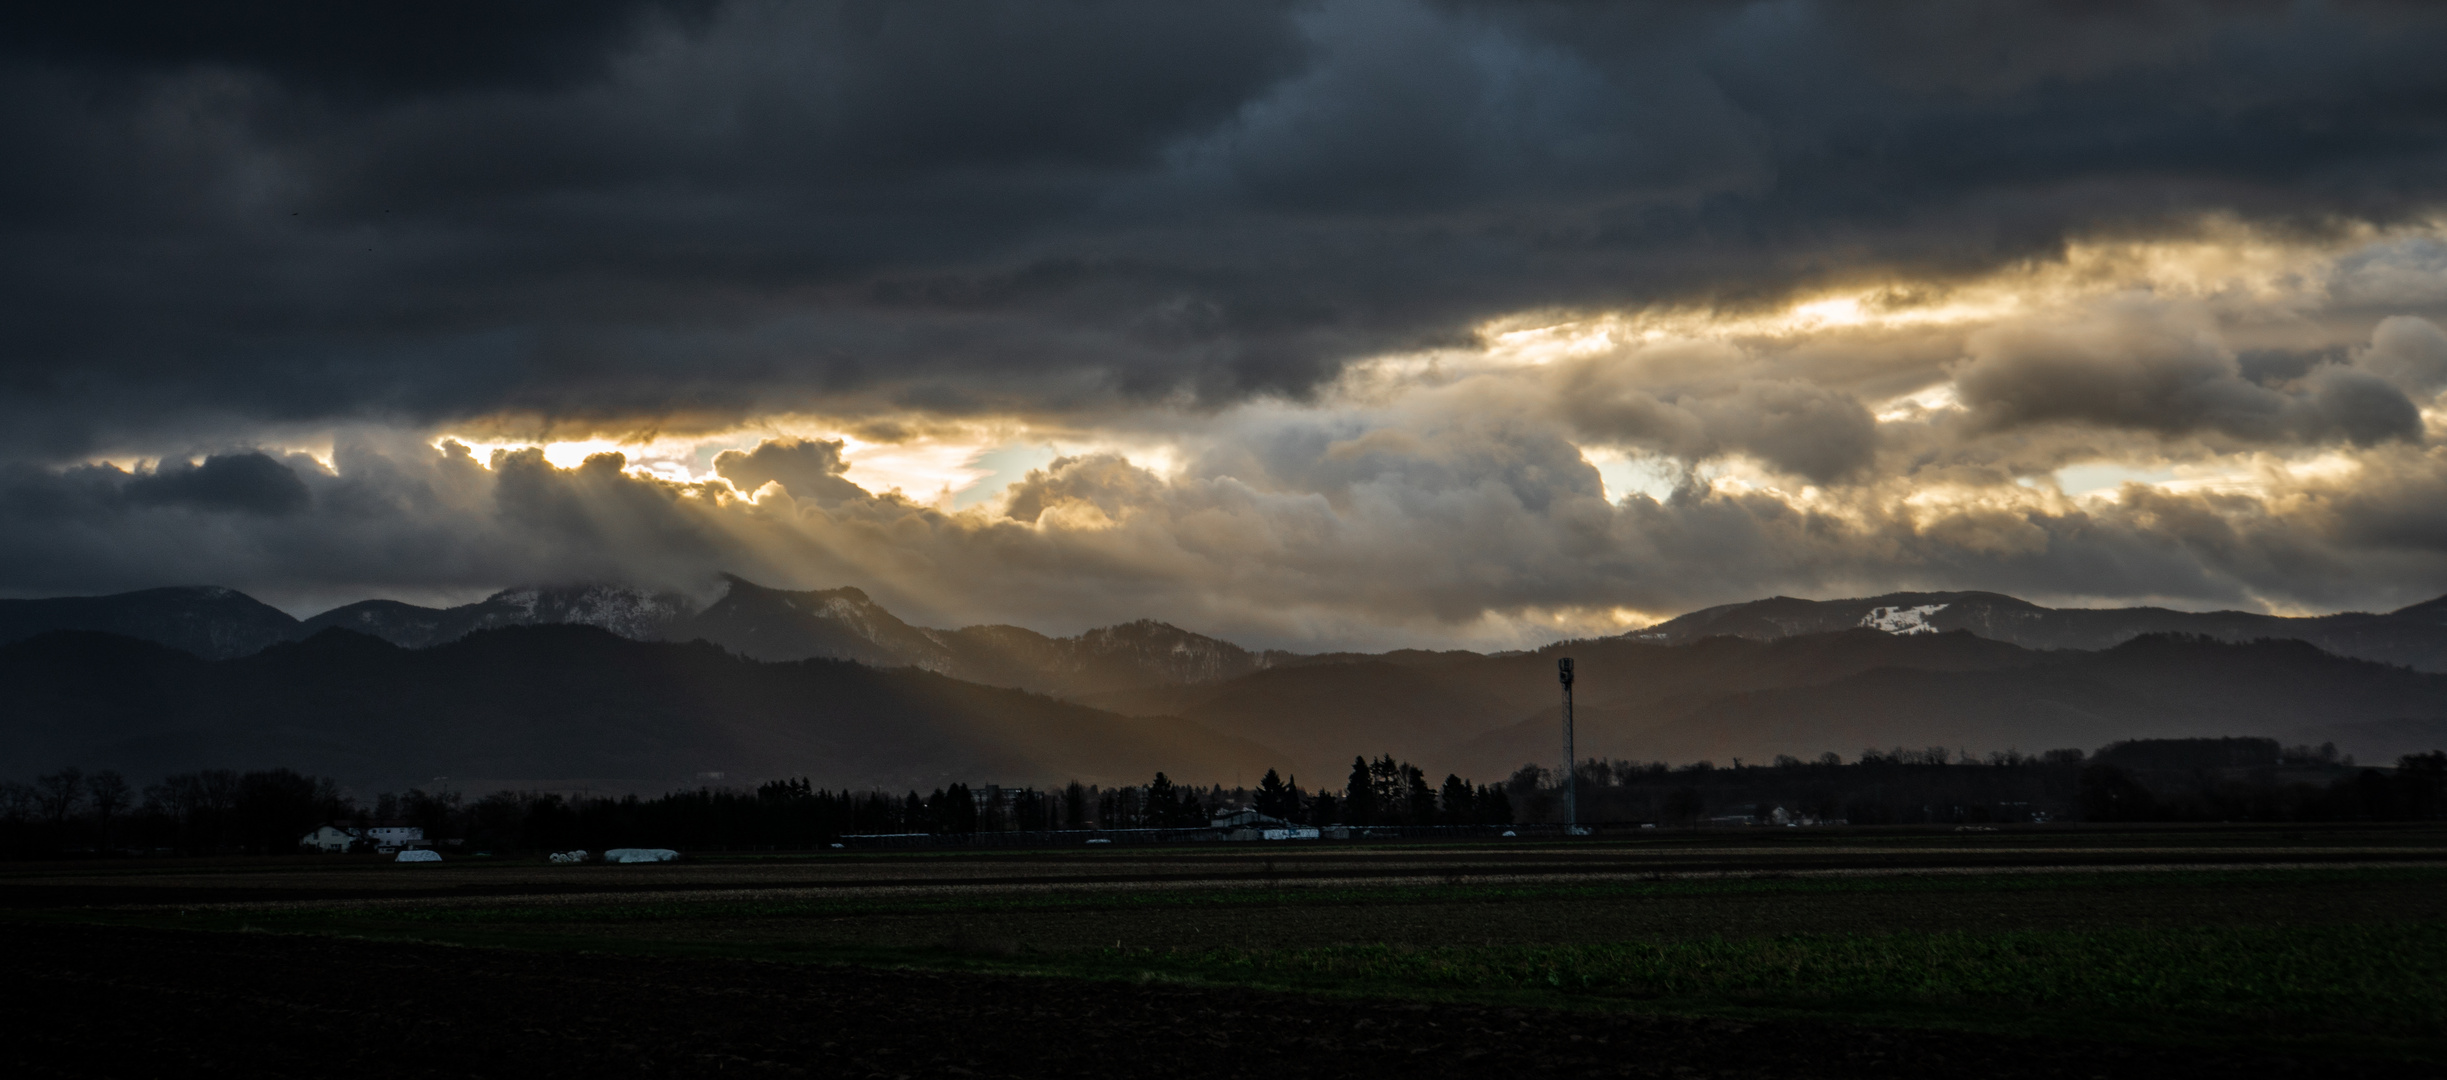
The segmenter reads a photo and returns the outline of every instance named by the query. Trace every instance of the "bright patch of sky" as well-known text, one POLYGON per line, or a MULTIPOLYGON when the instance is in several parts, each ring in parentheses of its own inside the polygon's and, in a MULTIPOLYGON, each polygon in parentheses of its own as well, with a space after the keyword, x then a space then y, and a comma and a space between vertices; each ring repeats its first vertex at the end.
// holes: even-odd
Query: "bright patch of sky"
POLYGON ((967 487, 954 490, 950 495, 953 509, 966 509, 989 501, 1001 495, 1009 485, 1024 479, 1029 471, 1043 468, 1060 455, 1051 445, 1008 444, 977 452, 964 463, 967 468, 981 472, 967 487))
MULTIPOLYGON (((2065 496, 2085 496, 2113 500, 2124 483, 2140 483, 2174 494, 2209 492, 2265 497, 2272 488, 2305 482, 2343 482, 2362 467, 2350 454, 2333 451, 2302 457, 2262 454, 2240 455, 2222 459, 2146 468, 2107 462, 2096 462, 2062 468, 2052 475, 2065 496)), ((2035 486, 2026 478, 2024 486, 2035 486)))
MULTIPOLYGON (((851 435, 808 430, 802 437, 842 440, 846 478, 877 494, 898 490, 910 500, 960 511, 992 501, 1031 470, 1044 468, 1065 451, 1051 444, 1014 441, 983 444, 971 439, 934 437, 892 442, 870 442, 851 435)), ((708 439, 621 440, 606 438, 533 442, 456 439, 470 447, 479 462, 488 461, 492 451, 539 446, 546 460, 558 468, 575 468, 592 454, 623 453, 628 472, 679 483, 717 482, 713 458, 727 450, 748 451, 777 432, 759 429, 708 439)))
POLYGON ((1608 502, 1618 502, 1636 492, 1661 501, 1674 490, 1679 474, 1670 460, 1651 455, 1635 455, 1609 447, 1583 448, 1583 457, 1598 471, 1608 502))
POLYGON ((2065 495, 2076 496, 2117 489, 2129 481, 2150 485, 2165 484, 2176 479, 2176 472, 2171 466, 2145 469, 2103 462, 2064 467, 2053 474, 2059 488, 2065 495))
POLYGON ((1952 383, 1942 383, 1935 386, 1895 398, 1880 405, 1875 417, 1878 421, 1887 423, 1923 420, 1931 413, 1962 408, 1952 383))
POLYGON ((897 490, 913 501, 937 505, 948 505, 958 493, 973 487, 989 473, 973 463, 981 452, 972 444, 961 441, 924 439, 893 443, 871 443, 844 435, 842 460, 847 464, 846 478, 871 492, 880 493, 897 490))

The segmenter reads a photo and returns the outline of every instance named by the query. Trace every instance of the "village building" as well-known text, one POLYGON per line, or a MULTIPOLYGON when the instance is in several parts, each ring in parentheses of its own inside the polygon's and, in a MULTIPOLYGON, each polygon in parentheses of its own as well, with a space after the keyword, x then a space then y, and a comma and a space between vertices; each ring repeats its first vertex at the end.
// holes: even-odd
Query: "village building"
POLYGON ((420 848, 429 846, 422 827, 374 827, 366 831, 367 838, 375 843, 377 851, 386 853, 409 848, 420 848))
POLYGON ((330 853, 345 853, 363 836, 357 831, 326 824, 300 839, 300 847, 330 853))
POLYGON ((1226 840, 1236 841, 1318 839, 1321 833, 1314 827, 1297 825, 1259 812, 1253 809, 1236 809, 1214 815, 1210 825, 1226 840))

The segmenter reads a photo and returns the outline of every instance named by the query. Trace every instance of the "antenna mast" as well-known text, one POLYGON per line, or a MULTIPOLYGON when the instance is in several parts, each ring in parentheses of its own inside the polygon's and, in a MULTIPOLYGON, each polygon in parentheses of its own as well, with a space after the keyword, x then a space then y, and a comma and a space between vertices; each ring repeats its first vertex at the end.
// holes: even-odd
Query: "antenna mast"
POLYGON ((1577 835, 1576 778, 1574 738, 1573 695, 1574 668, 1572 658, 1566 657, 1558 660, 1558 671, 1562 692, 1563 771, 1562 781, 1565 821, 1568 835, 1577 835))

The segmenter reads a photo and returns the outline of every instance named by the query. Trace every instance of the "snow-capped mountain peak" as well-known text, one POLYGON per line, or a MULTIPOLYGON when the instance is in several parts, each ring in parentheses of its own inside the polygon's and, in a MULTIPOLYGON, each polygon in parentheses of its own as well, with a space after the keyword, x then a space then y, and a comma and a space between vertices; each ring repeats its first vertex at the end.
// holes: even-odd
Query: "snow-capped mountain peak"
POLYGON ((1860 621, 1859 626, 1898 635, 1933 634, 1941 631, 1929 621, 1929 617, 1946 608, 1948 604, 1940 603, 1905 607, 1895 606, 1882 606, 1871 609, 1860 621))

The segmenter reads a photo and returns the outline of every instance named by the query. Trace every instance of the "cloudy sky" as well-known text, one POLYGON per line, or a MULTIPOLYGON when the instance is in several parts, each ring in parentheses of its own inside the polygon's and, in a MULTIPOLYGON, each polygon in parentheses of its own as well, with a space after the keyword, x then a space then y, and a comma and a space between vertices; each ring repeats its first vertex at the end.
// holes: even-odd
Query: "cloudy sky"
POLYGON ((10 5, 0 38, 0 594, 39 597, 202 582, 235 586, 301 614, 368 596, 455 603, 513 584, 605 579, 703 591, 721 570, 792 588, 858 585, 918 623, 1012 622, 1058 633, 1145 615, 1263 646, 1506 646, 1627 628, 1702 606, 1761 597, 1975 587, 2052 603, 2310 612, 2394 608, 2447 590, 2447 9, 2392 3, 1052 3, 563 2, 243 3, 10 5))

